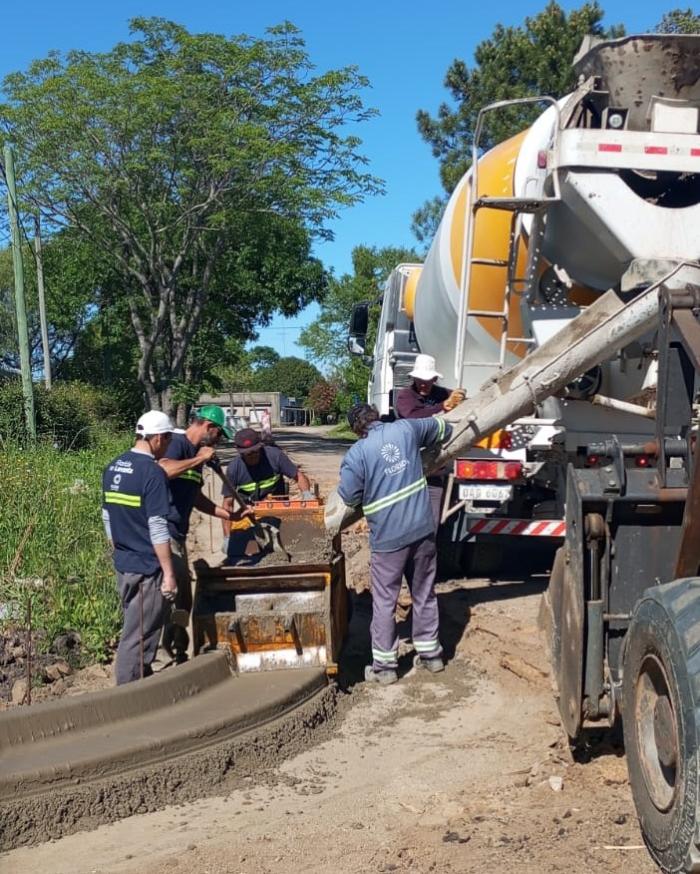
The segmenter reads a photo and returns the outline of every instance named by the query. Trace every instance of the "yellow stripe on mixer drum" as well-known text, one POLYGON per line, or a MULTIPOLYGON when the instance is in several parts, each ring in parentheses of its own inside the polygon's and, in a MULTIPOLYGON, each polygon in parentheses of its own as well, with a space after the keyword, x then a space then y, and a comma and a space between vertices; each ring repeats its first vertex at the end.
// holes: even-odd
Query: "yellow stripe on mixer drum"
MULTIPOLYGON (((526 130, 492 148, 479 160, 478 183, 480 196, 512 197, 515 164, 526 130)), ((481 209, 476 214, 473 257, 481 259, 508 260, 511 212, 503 210, 481 209)), ((472 268, 470 309, 498 311, 503 309, 507 268, 475 264, 472 268)), ((461 281, 464 232, 465 199, 468 186, 464 184, 459 192, 452 219, 450 234, 450 247, 452 266, 457 287, 461 281)), ((518 297, 512 296, 509 311, 509 336, 523 337, 523 330, 518 297)), ((477 318, 478 322, 489 335, 500 342, 502 326, 499 320, 492 318, 477 318)), ((526 247, 521 237, 518 246, 518 258, 515 277, 523 277, 526 264, 526 247)), ((509 351, 522 358, 527 350, 526 344, 508 344, 509 351)))

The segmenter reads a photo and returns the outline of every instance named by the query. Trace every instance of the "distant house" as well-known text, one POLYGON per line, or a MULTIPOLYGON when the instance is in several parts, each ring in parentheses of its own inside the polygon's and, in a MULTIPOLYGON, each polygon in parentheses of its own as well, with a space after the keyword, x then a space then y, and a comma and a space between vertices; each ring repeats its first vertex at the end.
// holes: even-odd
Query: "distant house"
POLYGON ((270 414, 272 428, 282 425, 303 425, 310 424, 310 419, 308 413, 300 404, 298 399, 287 396, 279 392, 242 392, 226 393, 222 392, 218 394, 202 394, 194 406, 194 411, 208 404, 216 404, 222 407, 232 417, 244 417, 250 425, 261 424, 261 412, 266 409, 270 414))
POLYGON ((261 411, 266 410, 270 413, 272 427, 279 426, 282 422, 282 408, 287 405, 287 397, 278 392, 242 392, 226 393, 222 392, 218 394, 203 394, 195 404, 194 409, 210 404, 216 404, 222 407, 231 417, 242 416, 251 424, 259 424, 261 411))

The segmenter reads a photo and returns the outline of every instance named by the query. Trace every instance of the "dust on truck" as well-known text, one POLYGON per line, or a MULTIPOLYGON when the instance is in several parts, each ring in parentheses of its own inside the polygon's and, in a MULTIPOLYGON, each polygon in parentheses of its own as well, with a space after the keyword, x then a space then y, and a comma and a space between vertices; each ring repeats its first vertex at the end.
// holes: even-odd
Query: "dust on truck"
MULTIPOLYGON (((456 488, 442 514, 454 543, 467 543, 479 518, 505 530, 512 522, 558 521, 562 527, 544 609, 563 725, 574 741, 592 724, 612 724, 622 717, 631 785, 645 841, 658 864, 667 871, 700 871, 698 740, 700 712, 700 471, 697 453, 697 391, 700 350, 700 36, 644 35, 609 41, 586 40, 575 61, 577 90, 560 100, 540 99, 548 106, 530 128, 481 156, 478 141, 490 114, 519 101, 508 101, 483 108, 477 121, 472 167, 455 189, 423 266, 401 267, 389 281, 380 324, 392 327, 378 338, 369 398, 387 398, 402 378, 408 354, 433 354, 448 383, 466 388, 469 398, 447 417, 457 424, 449 446, 426 467, 452 462, 456 488), (459 491, 459 485, 481 486, 503 486, 503 500, 481 503, 478 491, 459 491), (518 476, 498 477, 513 451, 520 451, 518 476), (476 450, 477 444, 505 430, 504 445, 476 450), (489 476, 460 477, 480 470, 489 476)), ((355 329, 363 319, 362 308, 352 315, 355 329)), ((362 332, 355 330, 354 345, 362 346, 362 332)))

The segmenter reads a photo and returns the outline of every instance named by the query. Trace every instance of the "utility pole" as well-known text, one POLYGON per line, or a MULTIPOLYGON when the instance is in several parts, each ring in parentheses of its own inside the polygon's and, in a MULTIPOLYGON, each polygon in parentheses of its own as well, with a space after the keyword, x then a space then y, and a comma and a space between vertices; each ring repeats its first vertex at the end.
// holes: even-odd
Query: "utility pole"
POLYGON ((16 315, 19 344, 24 405, 28 434, 33 441, 36 437, 36 426, 27 319, 24 289, 24 280, 19 223, 17 208, 13 153, 10 147, 5 144, 4 151, 5 174, 8 191, 8 199, 13 257, 16 315))
POLYGON ((40 222, 38 213, 35 217, 35 237, 34 242, 37 277, 38 297, 43 356, 43 367, 45 387, 50 390, 52 386, 52 380, 45 300, 44 280, 40 222))

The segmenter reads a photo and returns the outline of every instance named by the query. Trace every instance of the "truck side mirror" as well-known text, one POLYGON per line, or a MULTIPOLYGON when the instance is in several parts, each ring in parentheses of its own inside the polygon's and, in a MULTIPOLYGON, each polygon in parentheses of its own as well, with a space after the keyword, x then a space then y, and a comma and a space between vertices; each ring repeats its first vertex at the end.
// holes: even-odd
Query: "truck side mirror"
POLYGON ((369 310, 369 302, 361 302, 353 306, 350 318, 349 332, 351 336, 366 336, 368 332, 369 310))

